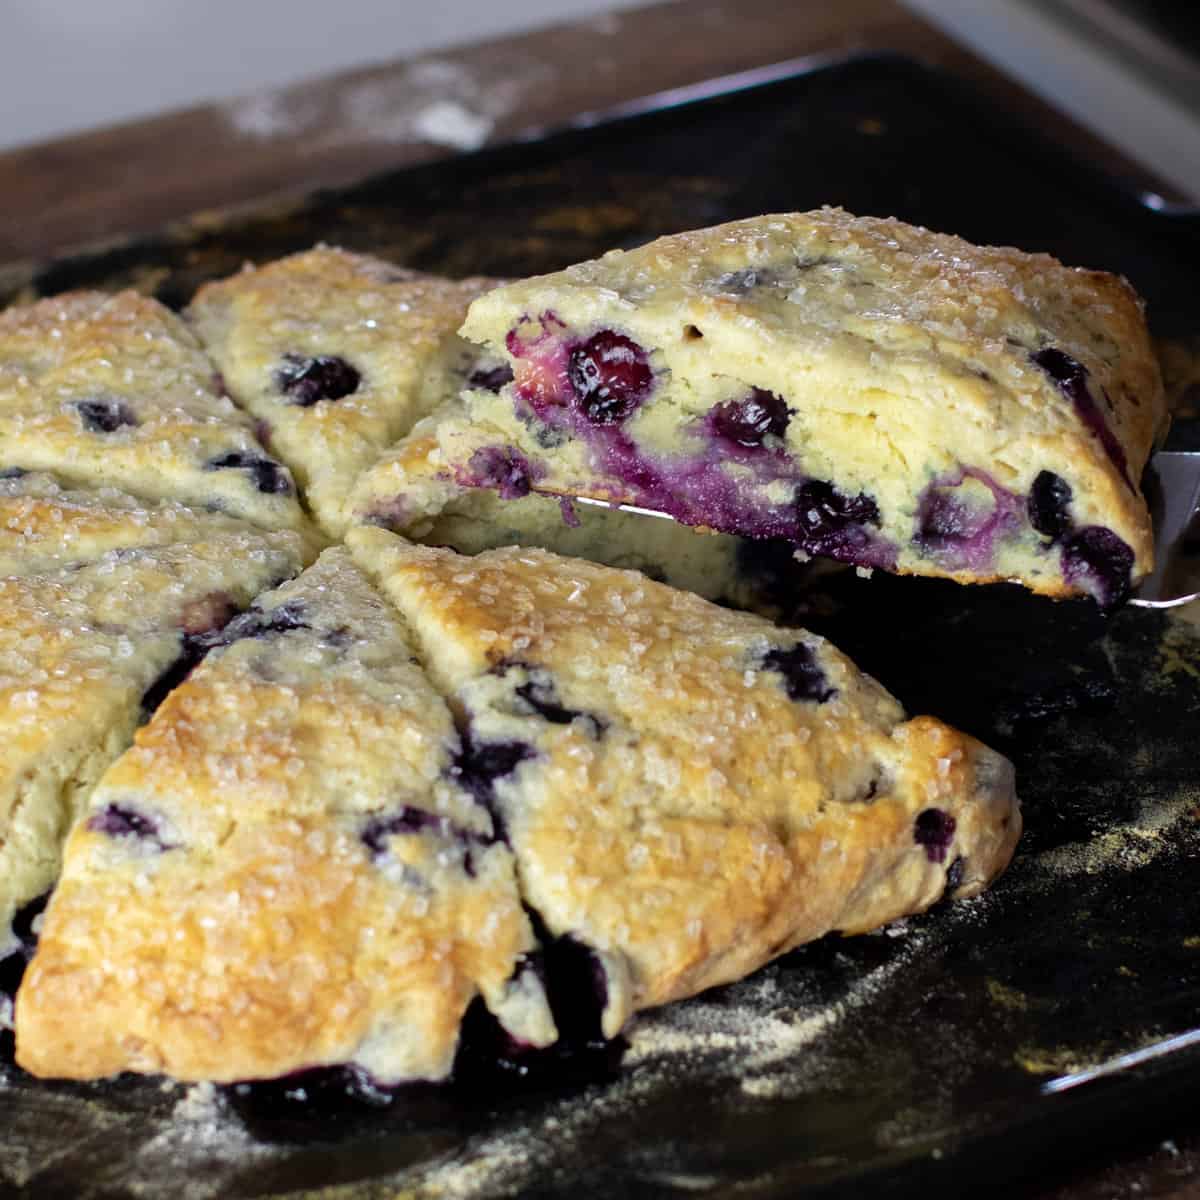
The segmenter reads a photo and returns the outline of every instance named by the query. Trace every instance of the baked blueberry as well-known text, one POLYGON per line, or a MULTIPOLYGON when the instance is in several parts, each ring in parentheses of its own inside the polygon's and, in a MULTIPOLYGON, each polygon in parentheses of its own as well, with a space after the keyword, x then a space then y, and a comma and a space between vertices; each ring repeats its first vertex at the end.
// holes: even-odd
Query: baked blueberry
POLYGON ((84 428, 90 432, 99 433, 111 433, 122 427, 132 427, 138 424, 137 418, 129 406, 119 399, 111 398, 97 398, 76 402, 76 407, 84 428))
POLYGON ((468 464, 472 485, 495 489, 502 499, 510 500, 519 499, 529 494, 532 484, 532 472, 528 459, 512 445, 484 447, 474 452, 468 464))
POLYGON ((1027 507, 1029 520, 1034 529, 1054 540, 1058 540, 1071 530, 1072 524, 1069 508, 1073 493, 1069 484, 1057 474, 1043 470, 1035 479, 1030 492, 1027 507))
POLYGON ((913 837, 915 842, 924 848, 927 858, 932 862, 944 862, 949 847, 953 839, 957 824, 955 817, 940 808, 927 808, 918 814, 914 826, 913 837))
POLYGON ((571 350, 568 359, 568 376, 577 408, 591 425, 610 425, 622 422, 632 415, 653 386, 653 375, 645 350, 630 338, 610 330, 602 330, 571 350))
POLYGON ((292 484, 285 470, 277 463, 264 457, 243 451, 233 451, 209 460, 205 465, 206 470, 238 469, 248 471, 258 491, 265 494, 289 495, 292 491, 292 484))
POLYGON ((1102 526, 1086 526, 1068 537, 1063 544, 1063 569, 1066 580, 1082 587, 1093 595, 1102 608, 1115 608, 1127 598, 1131 589, 1131 574, 1134 558, 1131 548, 1112 531, 1102 526))
POLYGON ((158 849, 163 850, 172 848, 161 836, 158 822, 151 817, 127 805, 109 804, 88 819, 87 828, 93 832, 101 833, 114 838, 130 837, 155 844, 158 849))
POLYGON ((785 434, 789 417, 789 411, 786 402, 776 394, 759 388, 752 388, 746 398, 720 403, 711 411, 712 430, 720 437, 743 447, 760 447, 768 434, 780 439, 785 434))
POLYGON ((497 393, 507 384, 513 381, 514 375, 510 366, 504 364, 499 366, 489 368, 481 367, 472 371, 467 380, 468 386, 497 393))
POLYGON ((777 672, 782 675, 788 696, 796 701, 826 702, 836 694, 836 689, 829 684, 824 671, 818 662, 811 648, 803 643, 798 643, 789 649, 774 649, 766 653, 762 661, 763 668, 777 672))
POLYGON ((851 497, 840 492, 829 481, 811 480, 797 488, 795 503, 798 526, 797 543, 808 553, 845 559, 852 562, 868 545, 870 537, 864 526, 880 526, 880 514, 876 502, 864 492, 851 497))
POLYGON ((331 355, 309 356, 287 353, 275 374, 276 388, 287 397, 288 403, 307 408, 321 401, 336 401, 357 391, 361 382, 360 372, 343 358, 331 355))

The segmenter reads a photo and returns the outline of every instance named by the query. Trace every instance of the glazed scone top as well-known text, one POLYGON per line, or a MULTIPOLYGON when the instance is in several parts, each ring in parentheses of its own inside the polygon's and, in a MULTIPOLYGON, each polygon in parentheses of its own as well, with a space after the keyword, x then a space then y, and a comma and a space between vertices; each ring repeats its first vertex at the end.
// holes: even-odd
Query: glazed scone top
POLYGON ((985 247, 893 219, 857 217, 837 208, 808 213, 767 215, 666 237, 630 251, 615 251, 556 273, 508 285, 471 306, 463 336, 483 342, 494 338, 496 317, 505 318, 523 299, 561 302, 565 316, 589 293, 617 303, 674 315, 679 323, 695 322, 705 338, 717 332, 702 328, 706 312, 730 317, 764 355, 774 351, 776 339, 803 331, 816 345, 838 343, 843 353, 869 362, 873 349, 919 358, 935 353, 956 362, 984 388, 983 371, 1009 388, 984 390, 988 403, 1001 406, 993 420, 1014 434, 1074 429, 1069 403, 1028 355, 1050 346, 1061 349, 1083 364, 1111 398, 1111 426, 1133 462, 1143 462, 1165 417, 1160 374, 1135 291, 1122 279, 1105 272, 1067 267, 1051 256, 1004 247, 985 247))
POLYGON ((244 520, 170 501, 145 501, 109 486, 88 490, 63 488, 50 473, 32 472, 0 479, 0 576, 38 574, 72 564, 94 561, 110 551, 206 540, 216 533, 252 533, 244 520))
POLYGON ((463 713, 475 787, 488 794, 516 857, 523 894, 553 934, 573 937, 592 949, 604 974, 602 1029, 611 1037, 630 1013, 736 978, 792 946, 836 929, 854 933, 930 904, 948 890, 973 895, 1007 864, 1020 829, 1010 766, 999 755, 929 717, 907 721, 895 700, 819 637, 721 608, 632 573, 515 546, 465 558, 441 549, 412 546, 381 530, 356 529, 347 544, 406 615, 432 677, 463 713), (921 844, 923 822, 949 835, 931 855, 921 844))
POLYGON ((0 469, 49 470, 76 484, 105 485, 115 482, 138 495, 210 505, 268 527, 305 528, 305 523, 288 470, 272 460, 255 436, 251 419, 219 391, 219 379, 192 332, 161 303, 132 291, 109 294, 80 290, 0 312, 0 469))
POLYGON ((451 763, 458 744, 449 710, 414 662, 401 623, 339 547, 227 626, 217 647, 164 705, 95 789, 89 820, 75 827, 63 876, 47 912, 39 953, 18 999, 18 1054, 23 1064, 39 1073, 92 1077, 127 1069, 163 1072, 184 1079, 240 1079, 280 1075, 317 1065, 353 1062, 382 1082, 444 1077, 451 1067, 462 1013, 478 992, 514 1036, 542 1045, 554 1039, 554 1026, 538 983, 517 968, 536 943, 518 896, 508 849, 493 842, 489 814, 451 781, 451 763))
POLYGON ((455 336, 469 303, 497 282, 481 278, 453 281, 401 268, 369 256, 320 246, 259 267, 247 266, 239 274, 202 286, 187 314, 238 401, 265 424, 272 445, 295 471, 319 520, 331 534, 344 527, 343 502, 358 473, 414 423, 461 385, 480 353, 455 336), (307 363, 319 358, 331 360, 329 379, 298 380, 307 363))

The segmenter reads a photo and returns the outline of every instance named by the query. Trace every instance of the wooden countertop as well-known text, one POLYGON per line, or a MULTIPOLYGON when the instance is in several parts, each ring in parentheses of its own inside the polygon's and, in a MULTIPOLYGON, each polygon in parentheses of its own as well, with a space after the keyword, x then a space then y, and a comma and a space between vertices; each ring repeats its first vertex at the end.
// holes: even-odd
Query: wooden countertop
POLYGON ((199 210, 237 206, 276 196, 356 181, 380 170, 448 155, 477 138, 497 141, 656 92, 793 58, 868 49, 898 50, 955 70, 1084 154, 1170 194, 1140 169, 890 0, 842 0, 832 5, 771 0, 681 0, 356 71, 0 153, 0 263, 51 257, 81 244, 154 229, 199 210), (430 130, 460 144, 446 145, 427 140, 430 130))
MULTIPOLYGON (((890 0, 840 0, 833 5, 762 0, 680 0, 326 78, 0 153, 0 263, 48 258, 88 243, 156 229, 201 210, 224 209, 355 181, 380 170, 449 155, 478 144, 564 123, 578 114, 603 111, 642 96, 781 61, 858 50, 895 50, 950 69, 1107 169, 1171 196, 1171 189, 890 0)), ((1098 1145, 1093 1164, 1057 1180, 1040 1176, 1034 1163, 1023 1195, 1034 1200, 1094 1200, 1131 1196, 1177 1200, 1200 1194, 1200 1128, 1194 1115, 1185 1114, 1150 1142, 1117 1155, 1098 1145)))

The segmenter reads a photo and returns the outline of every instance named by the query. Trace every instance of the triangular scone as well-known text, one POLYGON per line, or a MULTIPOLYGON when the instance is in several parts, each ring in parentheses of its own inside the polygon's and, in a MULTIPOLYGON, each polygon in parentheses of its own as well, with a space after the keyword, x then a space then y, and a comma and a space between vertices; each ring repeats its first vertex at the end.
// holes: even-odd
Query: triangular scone
POLYGON ((455 335, 470 302, 498 281, 482 279, 451 281, 402 269, 377 259, 324 246, 203 286, 188 311, 188 318, 220 369, 234 397, 262 423, 271 446, 295 472, 313 512, 328 533, 337 537, 345 527, 345 500, 357 476, 384 449, 471 377, 487 379, 489 362, 455 335))
POLYGON ((603 969, 602 1028, 611 1037, 634 1009, 665 1003, 742 976, 773 957, 830 931, 860 932, 927 907, 944 894, 969 895, 981 890, 1009 861, 1021 824, 1008 760, 930 717, 907 720, 897 702, 824 641, 623 572, 534 550, 510 548, 466 558, 445 550, 412 546, 381 530, 355 529, 347 543, 409 620, 427 668, 463 716, 467 748, 462 777, 490 804, 514 851, 524 898, 551 932, 591 947, 603 969))
POLYGON ((110 487, 87 490, 63 488, 49 473, 22 473, 0 479, 0 576, 36 575, 71 565, 94 561, 110 551, 203 541, 218 533, 245 533, 254 531, 244 520, 170 501, 145 501, 110 487))
POLYGON ((947 576, 966 583, 1010 579, 1053 596, 1088 594, 1115 605, 1152 566, 1152 529, 1138 480, 1166 414, 1159 371, 1137 296, 1123 280, 1101 272, 1069 269, 1048 256, 984 247, 903 224, 825 209, 813 213, 766 216, 674 236, 492 291, 473 303, 461 333, 487 351, 504 355, 516 378, 497 393, 478 387, 467 394, 467 417, 494 454, 523 454, 535 490, 615 500, 664 511, 687 523, 750 537, 787 537, 806 553, 899 572, 947 576))
POLYGON ((186 1081, 276 1077, 307 1067, 350 1063, 383 1083, 445 1077, 452 1065, 461 1017, 477 993, 517 1041, 542 1046, 557 1036, 537 973, 525 958, 536 946, 518 895, 510 851, 494 839, 491 815, 452 779, 459 744, 450 712, 415 662, 399 619, 341 549, 333 549, 299 579, 269 595, 227 627, 220 644, 166 701, 94 792, 88 817, 76 827, 17 1006, 18 1061, 33 1074, 91 1079, 121 1071, 162 1072, 186 1081))
POLYGON ((612 566, 641 570, 651 577, 735 607, 776 614, 782 605, 793 606, 805 581, 817 573, 813 565, 795 561, 786 542, 756 542, 722 534, 705 535, 673 521, 651 519, 607 507, 566 501, 533 492, 519 457, 496 456, 486 445, 486 435, 464 420, 461 401, 454 398, 418 424, 361 477, 350 499, 353 523, 382 527, 424 544, 448 546, 467 555, 507 545, 534 546, 612 566), (483 477, 492 487, 472 486, 483 477))
POLYGON ((226 532, 218 529, 202 540, 167 547, 116 550, 88 565, 0 581, 0 952, 4 948, 12 915, 20 906, 47 891, 57 875, 62 841, 101 773, 130 742, 138 722, 203 649, 205 639, 262 590, 297 572, 303 559, 300 538, 291 532, 226 532))
POLYGON ((130 291, 113 295, 97 292, 74 292, 0 312, 0 475, 15 469, 52 472, 70 485, 118 486, 139 496, 211 507, 267 528, 303 529, 306 525, 289 472, 269 456, 255 436, 252 421, 218 392, 213 367, 186 326, 162 304, 130 291))

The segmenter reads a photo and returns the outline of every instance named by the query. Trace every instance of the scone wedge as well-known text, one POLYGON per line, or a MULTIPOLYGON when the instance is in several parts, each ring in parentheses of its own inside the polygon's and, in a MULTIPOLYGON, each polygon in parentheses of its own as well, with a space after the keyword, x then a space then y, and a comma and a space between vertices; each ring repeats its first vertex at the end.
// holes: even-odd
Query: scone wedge
POLYGON ((1152 536, 1139 478, 1166 417, 1161 380, 1138 298, 1124 281, 1102 272, 1068 268, 1048 256, 974 244, 899 222, 827 210, 766 216, 670 237, 489 292, 472 305, 462 335, 507 362, 515 378, 495 391, 477 387, 466 392, 463 420, 442 433, 475 463, 477 485, 496 487, 486 467, 500 457, 536 491, 596 498, 656 509, 690 525, 753 537, 785 537, 802 551, 868 567, 979 582, 1011 579, 1050 596, 1088 595, 1114 606, 1152 566, 1152 536))
POLYGON ((490 809, 515 856, 522 895, 552 936, 589 950, 598 1027, 612 1037, 631 1014, 743 976, 773 957, 831 931, 860 932, 927 907, 944 895, 971 896, 1002 871, 1013 851, 1021 825, 1010 763, 988 748, 929 717, 906 720, 898 702, 820 638, 717 606, 644 577, 536 550, 509 548, 469 557, 409 544, 381 530, 356 529, 347 538, 352 552, 407 617, 427 669, 460 714, 465 744, 460 777, 490 809))
POLYGON ((7 951, 13 912, 49 889, 57 876, 63 840, 102 772, 130 743, 137 725, 202 652, 212 633, 263 590, 300 570, 304 551, 300 537, 290 532, 228 529, 221 524, 178 545, 115 549, 86 564, 0 579, 0 862, 0 955, 7 951))
POLYGON ((380 1084, 444 1078, 452 1066, 462 1015, 478 994, 511 1038, 531 1047, 553 1041, 557 1033, 538 976, 525 959, 536 943, 518 894, 510 851, 495 838, 491 816, 453 777, 459 744, 450 712, 417 665, 399 619, 341 548, 333 549, 305 573, 234 620, 200 667, 165 702, 128 752, 106 773, 68 844, 64 871, 17 1002, 17 1059, 33 1074, 91 1079, 122 1071, 161 1072, 183 1080, 247 1080, 329 1065, 353 1066, 380 1084))
POLYGON ((498 281, 479 278, 455 282, 400 268, 372 257, 321 246, 204 286, 186 313, 237 401, 258 419, 271 447, 293 470, 315 515, 328 534, 338 537, 346 526, 345 502, 358 474, 419 419, 473 378, 486 379, 497 364, 455 336, 470 302, 498 281))
POLYGON ((306 524, 289 471, 269 456, 254 434, 252 421, 219 392, 219 381, 192 333, 163 305, 129 290, 114 295, 81 290, 0 312, 0 475, 18 470, 50 472, 72 486, 118 486, 147 500, 168 499, 221 511, 267 528, 304 530, 306 524))

